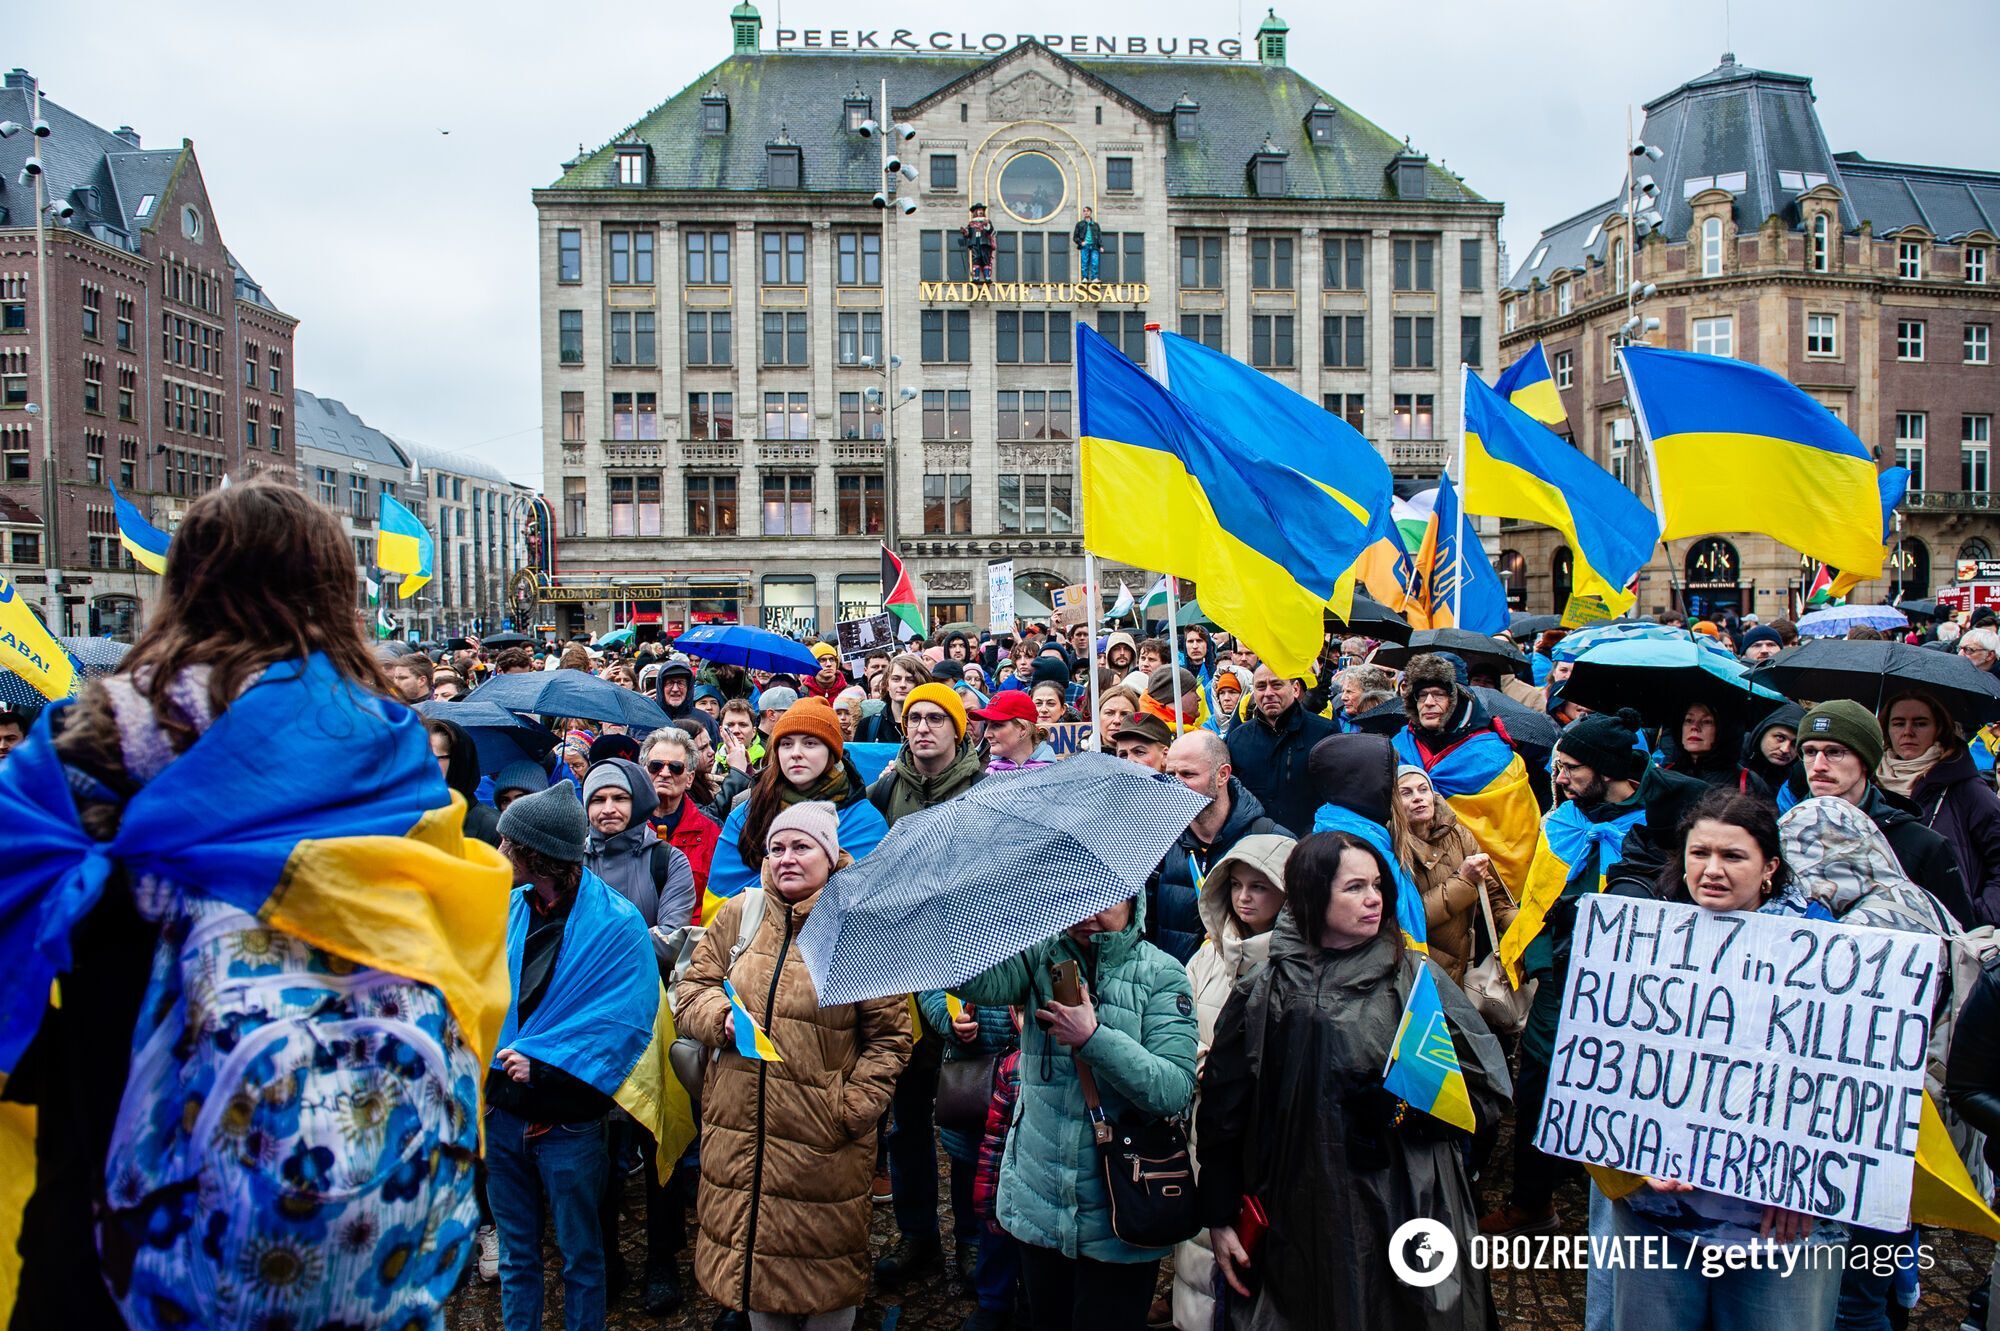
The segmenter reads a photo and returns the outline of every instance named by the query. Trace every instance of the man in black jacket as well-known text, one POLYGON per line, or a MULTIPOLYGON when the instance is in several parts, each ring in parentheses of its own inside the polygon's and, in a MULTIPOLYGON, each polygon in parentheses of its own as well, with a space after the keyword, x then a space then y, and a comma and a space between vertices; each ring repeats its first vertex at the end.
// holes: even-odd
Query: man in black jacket
POLYGON ((1252 679, 1252 718, 1232 728, 1226 745, 1237 782, 1262 804, 1264 812, 1280 826, 1302 832, 1311 827, 1318 803, 1305 780, 1308 756, 1318 742, 1340 732, 1332 720, 1309 712, 1300 699, 1300 682, 1281 676, 1266 664, 1259 664, 1252 679))
POLYGON ((1265 815, 1263 805, 1233 777, 1228 748, 1213 732, 1200 728, 1175 739, 1168 752, 1166 773, 1212 801, 1170 848, 1148 886, 1146 937, 1184 965, 1198 950, 1205 935, 1199 909, 1201 879, 1245 836, 1256 834, 1291 835, 1287 830, 1265 815))

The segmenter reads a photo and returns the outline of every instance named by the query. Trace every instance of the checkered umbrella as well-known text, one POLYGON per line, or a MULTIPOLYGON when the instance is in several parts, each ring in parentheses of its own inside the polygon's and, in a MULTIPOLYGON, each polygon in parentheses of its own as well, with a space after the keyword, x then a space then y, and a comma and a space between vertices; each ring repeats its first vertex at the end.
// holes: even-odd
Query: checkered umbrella
POLYGON ((66 636, 58 639, 79 667, 81 677, 87 679, 100 678, 114 673, 125 655, 131 650, 131 645, 114 639, 99 637, 66 636))
POLYGON ((800 934, 799 943, 823 1006, 955 985, 1100 911, 1137 895, 1179 834, 1209 802, 1176 781, 1106 755, 1084 753, 1043 768, 989 777, 958 798, 900 820, 868 858, 832 878, 800 934))

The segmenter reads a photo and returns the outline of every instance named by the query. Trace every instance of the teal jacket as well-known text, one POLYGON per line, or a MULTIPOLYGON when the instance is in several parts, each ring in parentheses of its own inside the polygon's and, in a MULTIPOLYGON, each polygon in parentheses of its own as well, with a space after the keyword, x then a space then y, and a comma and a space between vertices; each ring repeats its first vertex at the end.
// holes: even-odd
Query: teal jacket
POLYGON ((1133 920, 1122 932, 1099 935, 1090 946, 1080 945, 1064 933, 994 967, 956 989, 963 999, 983 1006, 1020 1005, 1029 1014, 1022 1033, 1021 1092, 1002 1162, 997 1208, 1000 1225, 1023 1242, 1098 1261, 1128 1263, 1162 1258, 1168 1249, 1141 1250, 1114 1237, 1094 1140, 1072 1052, 1047 1036, 1032 1015, 1051 999, 1051 966, 1062 960, 1079 961, 1100 1025, 1079 1053, 1091 1065, 1105 1113, 1115 1120, 1188 1114, 1195 1086, 1196 1024, 1192 995, 1185 969, 1142 937, 1143 907, 1135 904, 1133 920))

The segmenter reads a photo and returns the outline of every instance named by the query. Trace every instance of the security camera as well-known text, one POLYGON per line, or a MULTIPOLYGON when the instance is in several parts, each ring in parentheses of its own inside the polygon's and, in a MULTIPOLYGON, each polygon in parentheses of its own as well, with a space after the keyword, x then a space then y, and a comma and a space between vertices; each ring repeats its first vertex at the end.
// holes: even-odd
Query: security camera
POLYGON ((10 138, 19 133, 24 127, 17 122, 9 120, 0 120, 0 139, 10 138))
POLYGON ((859 134, 865 138, 872 138, 878 131, 880 127, 876 121, 871 118, 862 121, 857 127, 859 134))
POLYGON ((915 127, 906 123, 898 123, 895 127, 895 132, 906 142, 912 140, 916 137, 917 131, 915 127))
POLYGON ((33 177, 41 175, 44 167, 38 158, 30 157, 25 161, 22 169, 23 183, 30 183, 33 177))
POLYGON ((72 203, 67 200, 61 200, 52 205, 51 212, 57 219, 65 221, 72 219, 76 211, 72 203))
POLYGON ((918 209, 918 205, 915 200, 906 198, 901 200, 898 205, 901 212, 906 216, 913 215, 918 209))
POLYGON ((905 163, 900 166, 900 174, 905 181, 914 182, 917 178, 917 171, 912 165, 905 163))
POLYGON ((875 207, 879 209, 886 209, 889 205, 889 199, 887 193, 879 191, 872 196, 872 202, 875 207))
POLYGON ((900 157, 892 154, 886 161, 884 165, 885 174, 893 176, 899 172, 903 165, 900 157))
POLYGON ((49 138, 52 132, 49 122, 41 118, 37 118, 32 122, 31 129, 33 134, 39 138, 49 138))

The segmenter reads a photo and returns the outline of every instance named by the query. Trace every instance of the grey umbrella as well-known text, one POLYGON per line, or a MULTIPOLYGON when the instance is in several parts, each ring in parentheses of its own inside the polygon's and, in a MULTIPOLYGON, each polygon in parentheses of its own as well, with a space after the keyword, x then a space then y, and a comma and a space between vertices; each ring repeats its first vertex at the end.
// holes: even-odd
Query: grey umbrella
POLYGON ((958 798, 900 820, 867 859, 831 878, 798 938, 822 1006, 952 986, 1098 912, 1138 895, 1174 840, 1209 802, 1172 779, 1107 755, 1083 753, 1044 768, 989 777, 958 798))
POLYGON ((469 695, 468 701, 494 704, 511 711, 614 722, 646 730, 670 725, 670 719, 653 698, 572 668, 493 677, 469 695))
POLYGON ((100 678, 114 673, 125 655, 130 652, 132 645, 109 638, 70 636, 58 639, 80 668, 81 677, 88 679, 100 678))

